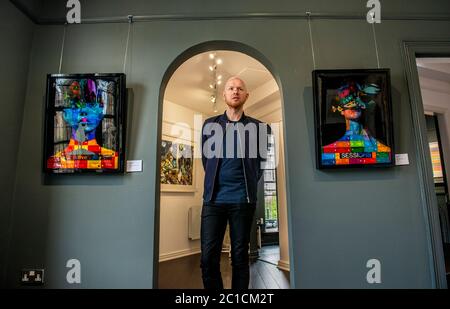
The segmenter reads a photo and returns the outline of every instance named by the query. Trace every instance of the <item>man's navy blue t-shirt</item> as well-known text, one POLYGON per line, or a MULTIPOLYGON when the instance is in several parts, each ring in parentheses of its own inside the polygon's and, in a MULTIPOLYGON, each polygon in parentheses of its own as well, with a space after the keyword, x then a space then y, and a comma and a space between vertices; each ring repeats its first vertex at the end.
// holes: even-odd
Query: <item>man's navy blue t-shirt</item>
POLYGON ((223 138, 222 154, 222 158, 219 158, 218 169, 214 186, 214 192, 211 200, 218 203, 243 203, 247 202, 246 186, 244 172, 242 163, 243 159, 237 156, 239 144, 238 143, 238 135, 237 130, 231 130, 234 128, 231 126, 236 124, 240 121, 229 121, 231 127, 226 131, 230 134, 234 132, 234 153, 232 158, 226 158, 226 151, 227 147, 226 142, 226 133, 223 138))

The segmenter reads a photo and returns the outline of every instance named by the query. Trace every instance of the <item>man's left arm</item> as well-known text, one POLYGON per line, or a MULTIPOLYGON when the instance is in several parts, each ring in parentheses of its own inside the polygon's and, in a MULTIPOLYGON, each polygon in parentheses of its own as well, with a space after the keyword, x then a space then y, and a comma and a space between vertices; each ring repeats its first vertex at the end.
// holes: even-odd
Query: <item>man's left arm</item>
POLYGON ((263 147, 263 149, 258 149, 263 153, 260 153, 259 158, 260 158, 258 174, 258 181, 259 181, 264 172, 268 157, 269 143, 270 140, 276 140, 274 139, 269 139, 269 136, 273 135, 272 134, 272 130, 270 126, 271 125, 265 124, 266 131, 261 134, 259 134, 259 138, 263 138, 265 139, 265 143, 263 144, 267 147, 263 147))

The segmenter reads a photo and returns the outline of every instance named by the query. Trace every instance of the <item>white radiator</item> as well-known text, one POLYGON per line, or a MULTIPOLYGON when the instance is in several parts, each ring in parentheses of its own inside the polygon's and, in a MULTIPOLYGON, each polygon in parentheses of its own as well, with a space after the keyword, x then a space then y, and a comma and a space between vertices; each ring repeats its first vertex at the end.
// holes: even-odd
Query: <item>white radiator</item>
POLYGON ((194 240, 200 239, 201 214, 201 211, 202 207, 200 206, 193 206, 189 208, 188 213, 188 235, 189 239, 194 240))

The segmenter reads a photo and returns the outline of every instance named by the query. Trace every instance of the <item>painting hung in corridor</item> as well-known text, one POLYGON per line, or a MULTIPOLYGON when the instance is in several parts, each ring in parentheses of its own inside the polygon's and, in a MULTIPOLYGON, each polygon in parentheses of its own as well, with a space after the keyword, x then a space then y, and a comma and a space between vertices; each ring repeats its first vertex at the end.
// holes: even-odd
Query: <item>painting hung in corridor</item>
POLYGON ((315 114, 316 148, 316 165, 318 169, 325 168, 381 166, 392 166, 394 159, 394 145, 392 127, 391 96, 390 87, 390 73, 388 69, 377 69, 365 70, 360 69, 356 70, 313 70, 313 79, 315 114))
POLYGON ((161 142, 161 168, 160 172, 161 186, 161 191, 170 192, 191 192, 195 191, 194 184, 194 150, 193 143, 182 139, 178 139, 168 136, 163 135, 161 142))
POLYGON ((70 173, 123 173, 124 169, 125 105, 125 74, 76 74, 64 75, 60 74, 48 75, 47 80, 47 90, 45 118, 44 172, 51 174, 70 173))
POLYGON ((434 182, 437 183, 442 183, 444 182, 443 177, 443 171, 442 167, 440 151, 438 142, 429 142, 429 146, 432 163, 433 174, 434 182))

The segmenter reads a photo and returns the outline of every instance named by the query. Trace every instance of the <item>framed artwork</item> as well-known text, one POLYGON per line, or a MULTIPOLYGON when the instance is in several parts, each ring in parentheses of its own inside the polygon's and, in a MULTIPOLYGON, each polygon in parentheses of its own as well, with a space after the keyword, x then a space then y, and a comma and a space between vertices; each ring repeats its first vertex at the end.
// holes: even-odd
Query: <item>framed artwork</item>
POLYGON ((124 173, 126 114, 126 79, 124 73, 112 74, 47 74, 47 87, 45 113, 45 125, 43 168, 44 172, 48 174, 112 173, 124 173))
POLYGON ((369 167, 394 166, 394 150, 390 79, 390 69, 357 69, 351 70, 341 69, 339 70, 313 70, 314 104, 315 108, 316 156, 316 167, 320 169, 330 168, 369 167))
POLYGON ((429 142, 429 146, 432 163, 433 174, 434 182, 437 183, 444 183, 443 172, 441 161, 440 151, 438 142, 429 142))
POLYGON ((161 141, 161 172, 160 170, 161 191, 166 192, 195 192, 194 155, 194 142, 165 135, 163 135, 161 141))

